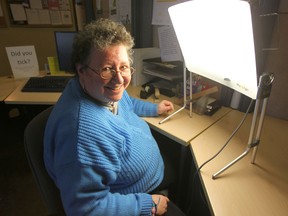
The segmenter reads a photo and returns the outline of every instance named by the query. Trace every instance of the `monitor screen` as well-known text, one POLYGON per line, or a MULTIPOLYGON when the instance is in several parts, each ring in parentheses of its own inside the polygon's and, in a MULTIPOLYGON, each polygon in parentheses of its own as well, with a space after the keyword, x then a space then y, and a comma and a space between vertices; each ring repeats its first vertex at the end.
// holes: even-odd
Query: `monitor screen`
POLYGON ((72 48, 74 38, 77 32, 73 32, 67 31, 65 32, 55 31, 55 38, 56 48, 59 65, 60 70, 62 71, 71 72, 73 69, 71 60, 72 48))

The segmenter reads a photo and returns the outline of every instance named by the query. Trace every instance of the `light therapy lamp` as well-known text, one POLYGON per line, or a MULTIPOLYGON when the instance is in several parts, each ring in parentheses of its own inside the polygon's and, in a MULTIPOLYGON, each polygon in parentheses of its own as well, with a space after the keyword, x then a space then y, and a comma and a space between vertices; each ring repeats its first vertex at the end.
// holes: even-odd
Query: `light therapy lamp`
MULTIPOLYGON (((268 98, 270 94, 272 83, 274 78, 273 74, 266 74, 261 75, 257 83, 257 71, 251 11, 250 5, 247 1, 235 0, 192 0, 172 6, 168 10, 183 55, 185 66, 190 72, 194 72, 231 88, 247 96, 256 101, 250 134, 246 151, 218 172, 212 176, 214 178, 245 156, 247 155, 251 148, 254 148, 252 163, 254 162, 257 149, 268 98), (256 125, 259 108, 261 102, 263 102, 258 128, 255 137, 256 125)), ((184 104, 191 100, 186 100, 186 91, 184 91, 184 104)), ((184 80, 186 75, 184 74, 184 80)))

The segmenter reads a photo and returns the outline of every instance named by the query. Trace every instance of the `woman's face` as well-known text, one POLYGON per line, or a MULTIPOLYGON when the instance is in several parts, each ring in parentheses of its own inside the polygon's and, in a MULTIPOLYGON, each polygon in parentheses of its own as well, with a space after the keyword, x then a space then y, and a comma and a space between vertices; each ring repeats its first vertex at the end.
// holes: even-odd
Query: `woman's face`
POLYGON ((86 93, 96 100, 103 102, 114 102, 119 101, 122 97, 124 91, 128 86, 131 80, 131 76, 123 76, 118 72, 115 76, 110 79, 102 79, 99 73, 104 68, 110 68, 120 72, 120 68, 126 67, 130 67, 130 63, 127 51, 124 45, 118 45, 116 46, 112 46, 103 51, 95 50, 97 49, 92 50, 88 67, 85 67, 85 65, 77 65, 77 71, 79 75, 79 79, 82 86, 86 91, 86 93), (92 70, 98 71, 98 74, 92 70))

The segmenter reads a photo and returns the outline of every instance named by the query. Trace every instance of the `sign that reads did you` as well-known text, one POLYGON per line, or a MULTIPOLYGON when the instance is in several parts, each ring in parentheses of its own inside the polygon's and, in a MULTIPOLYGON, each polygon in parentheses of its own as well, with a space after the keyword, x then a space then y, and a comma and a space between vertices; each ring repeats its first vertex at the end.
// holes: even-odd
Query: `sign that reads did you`
POLYGON ((6 47, 6 50, 11 67, 13 74, 15 79, 30 77, 39 75, 39 67, 37 57, 34 46, 16 46, 14 47, 6 47))

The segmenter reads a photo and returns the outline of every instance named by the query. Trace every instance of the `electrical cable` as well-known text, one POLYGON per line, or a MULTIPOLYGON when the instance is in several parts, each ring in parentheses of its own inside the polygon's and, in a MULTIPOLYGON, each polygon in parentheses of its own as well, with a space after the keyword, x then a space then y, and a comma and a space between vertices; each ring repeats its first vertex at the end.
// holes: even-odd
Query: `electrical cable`
POLYGON ((244 116, 239 124, 236 128, 232 133, 226 142, 220 150, 213 156, 205 162, 197 169, 195 174, 194 175, 198 174, 199 172, 202 168, 204 166, 218 156, 226 147, 237 132, 243 124, 249 112, 254 100, 252 98, 249 105, 249 108, 248 106, 247 110, 244 116))

